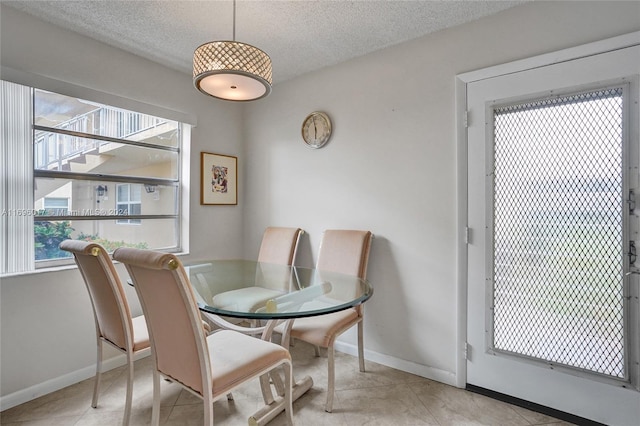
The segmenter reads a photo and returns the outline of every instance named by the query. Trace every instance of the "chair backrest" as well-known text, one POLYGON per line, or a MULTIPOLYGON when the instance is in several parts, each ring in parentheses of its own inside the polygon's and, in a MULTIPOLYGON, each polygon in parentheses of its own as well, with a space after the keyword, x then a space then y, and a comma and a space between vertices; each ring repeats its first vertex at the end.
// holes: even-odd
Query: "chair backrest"
POLYGON ((158 371, 203 395, 211 391, 211 369, 204 330, 194 294, 183 266, 179 259, 173 254, 130 248, 117 248, 112 257, 125 265, 138 295, 148 327, 154 361, 158 371))
POLYGON ((258 262, 292 265, 294 263, 298 245, 300 238, 304 231, 299 228, 275 227, 267 227, 264 233, 258 256, 258 262))
POLYGON ((369 255, 373 235, 370 231, 350 230, 326 230, 323 235, 319 250, 316 269, 336 272, 356 276, 365 280, 366 278, 369 255))
POLYGON ((93 307, 97 330, 100 336, 124 350, 131 350, 133 346, 133 327, 129 307, 123 287, 112 261, 105 249, 100 244, 76 240, 66 240, 60 243, 61 249, 72 253, 87 287, 93 307))

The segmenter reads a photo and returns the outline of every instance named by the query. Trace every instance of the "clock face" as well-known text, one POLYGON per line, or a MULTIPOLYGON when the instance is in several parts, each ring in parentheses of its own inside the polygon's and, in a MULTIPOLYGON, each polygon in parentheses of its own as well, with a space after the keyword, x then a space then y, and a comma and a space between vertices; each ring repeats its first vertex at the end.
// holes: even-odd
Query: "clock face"
POLYGON ((313 148, 320 148, 326 144, 330 137, 332 131, 330 118, 325 113, 319 112, 314 112, 308 115, 303 123, 302 128, 302 137, 307 145, 313 148))

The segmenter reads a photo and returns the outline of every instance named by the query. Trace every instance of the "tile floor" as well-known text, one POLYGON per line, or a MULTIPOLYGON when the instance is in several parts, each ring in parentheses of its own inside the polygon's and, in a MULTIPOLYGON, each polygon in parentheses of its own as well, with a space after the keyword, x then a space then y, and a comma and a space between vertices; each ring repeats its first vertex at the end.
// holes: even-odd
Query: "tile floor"
MULTIPOLYGON (((326 413, 323 409, 326 396, 326 357, 314 357, 313 347, 299 341, 291 350, 294 361, 294 374, 298 377, 308 374, 314 379, 314 387, 294 404, 294 420, 297 425, 318 426, 390 425, 394 426, 413 425, 570 425, 565 422, 473 393, 370 362, 366 363, 366 373, 359 373, 357 358, 337 352, 336 361, 336 390, 333 413, 326 413)), ((90 407, 94 379, 87 380, 0 413, 0 423, 4 426, 75 426, 120 425, 122 420, 126 380, 126 371, 122 367, 103 374, 100 398, 96 410, 90 407)), ((203 420, 201 401, 171 382, 162 381, 161 424, 167 426, 202 425, 203 420)), ((262 401, 257 379, 235 390, 233 403, 223 399, 214 404, 215 425, 246 425, 250 415, 259 408, 262 401)), ((152 385, 150 361, 149 356, 136 362, 131 426, 148 425, 151 419, 152 385)), ((282 413, 271 422, 269 426, 279 426, 287 424, 282 413)))

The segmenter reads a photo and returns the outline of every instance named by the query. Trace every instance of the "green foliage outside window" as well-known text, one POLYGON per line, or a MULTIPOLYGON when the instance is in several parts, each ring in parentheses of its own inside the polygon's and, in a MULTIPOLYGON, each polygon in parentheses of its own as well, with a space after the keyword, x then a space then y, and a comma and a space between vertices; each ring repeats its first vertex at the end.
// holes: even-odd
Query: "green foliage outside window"
POLYGON ((112 241, 102 238, 97 235, 88 234, 80 233, 76 239, 85 241, 92 242, 102 245, 107 251, 107 252, 112 253, 116 248, 123 247, 129 247, 141 249, 148 249, 148 245, 146 242, 136 243, 127 243, 123 241, 112 241))
MULTIPOLYGON (((59 249, 59 244, 66 239, 72 239, 71 234, 74 230, 68 221, 54 222, 35 222, 34 226, 35 242, 35 260, 45 260, 71 257, 70 253, 59 249)), ((131 247, 143 249, 148 249, 148 244, 144 242, 140 243, 127 243, 123 241, 111 241, 95 235, 81 233, 74 239, 98 243, 101 245, 110 253, 119 247, 131 247)))
POLYGON ((71 238, 70 235, 73 230, 68 221, 60 222, 34 222, 35 246, 35 259, 40 260, 71 257, 70 253, 63 251, 59 249, 59 244, 63 241, 71 238))

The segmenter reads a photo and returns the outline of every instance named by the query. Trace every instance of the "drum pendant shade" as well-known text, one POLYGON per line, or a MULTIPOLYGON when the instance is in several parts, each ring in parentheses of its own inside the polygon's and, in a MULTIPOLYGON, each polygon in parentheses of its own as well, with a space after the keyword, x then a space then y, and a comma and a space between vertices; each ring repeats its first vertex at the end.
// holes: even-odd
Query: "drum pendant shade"
POLYGON ((272 67, 270 57, 262 50, 254 46, 244 43, 235 41, 235 0, 234 0, 233 23, 233 41, 214 41, 203 44, 195 50, 193 61, 193 78, 195 87, 203 93, 221 99, 235 101, 250 101, 265 97, 271 92, 272 78, 272 67))
POLYGON ((206 94, 221 99, 236 101, 248 101, 263 98, 271 92, 272 78, 272 69, 270 57, 263 51, 251 45, 233 41, 213 41, 200 46, 194 51, 193 68, 194 84, 197 89, 206 94))

